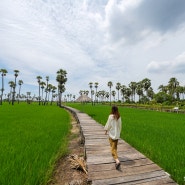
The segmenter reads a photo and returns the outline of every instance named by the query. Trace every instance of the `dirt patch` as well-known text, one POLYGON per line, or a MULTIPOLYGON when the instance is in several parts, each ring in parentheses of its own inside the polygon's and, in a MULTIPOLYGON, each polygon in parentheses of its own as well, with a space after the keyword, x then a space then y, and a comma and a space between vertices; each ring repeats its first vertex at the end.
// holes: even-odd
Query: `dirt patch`
POLYGON ((89 185, 89 183, 87 183, 87 174, 82 171, 83 170, 72 169, 71 166, 69 156, 72 155, 77 155, 80 157, 84 157, 84 147, 82 143, 81 145, 81 137, 80 132, 79 125, 76 121, 73 116, 71 116, 72 122, 72 127, 70 136, 69 141, 70 139, 69 148, 69 155, 59 160, 55 170, 54 173, 53 179, 49 185, 89 185))

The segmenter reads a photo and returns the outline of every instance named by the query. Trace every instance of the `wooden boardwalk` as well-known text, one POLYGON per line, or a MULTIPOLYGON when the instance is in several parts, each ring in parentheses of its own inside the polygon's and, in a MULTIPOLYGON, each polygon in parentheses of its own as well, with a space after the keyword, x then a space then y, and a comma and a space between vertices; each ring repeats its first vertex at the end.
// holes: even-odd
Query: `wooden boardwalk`
POLYGON ((166 172, 153 162, 145 156, 139 152, 123 140, 119 140, 118 145, 118 155, 121 162, 121 166, 119 170, 115 170, 115 163, 111 155, 110 151, 110 147, 108 139, 108 136, 104 134, 104 130, 102 125, 98 123, 86 114, 79 111, 75 109, 69 107, 65 107, 73 113, 77 120, 80 125, 83 138, 85 142, 84 145, 85 152, 88 171, 88 181, 93 185, 115 185, 128 184, 128 185, 132 184, 153 185, 159 185, 168 184, 173 185, 177 184, 172 180, 166 172))

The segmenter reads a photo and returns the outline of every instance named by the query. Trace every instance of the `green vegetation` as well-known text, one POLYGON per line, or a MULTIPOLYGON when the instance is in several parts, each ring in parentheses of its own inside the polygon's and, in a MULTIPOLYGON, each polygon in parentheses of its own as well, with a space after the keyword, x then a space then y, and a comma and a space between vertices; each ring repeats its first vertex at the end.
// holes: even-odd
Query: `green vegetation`
POLYGON ((1 166, 0 171, 0 185, 37 185, 46 184, 50 177, 53 171, 54 165, 59 156, 63 156, 68 152, 67 148, 68 140, 68 136, 70 128, 70 116, 65 110, 60 108, 56 106, 39 106, 35 104, 31 104, 29 105, 25 103, 18 104, 14 104, 14 106, 10 106, 5 103, 0 109, 0 146, 1 150, 0 155, 0 162, 1 166))
MULTIPOLYGON (((171 176, 174 180, 180 184, 184 184, 185 168, 185 133, 185 118, 184 114, 171 113, 137 109, 131 108, 120 107, 119 110, 121 114, 122 118, 123 125, 122 130, 121 137, 126 141, 160 166, 166 171, 171 174, 171 176)), ((93 106, 90 104, 72 104, 67 104, 88 114, 100 123, 105 125, 108 115, 110 112, 110 106, 103 105, 99 105, 93 106)))

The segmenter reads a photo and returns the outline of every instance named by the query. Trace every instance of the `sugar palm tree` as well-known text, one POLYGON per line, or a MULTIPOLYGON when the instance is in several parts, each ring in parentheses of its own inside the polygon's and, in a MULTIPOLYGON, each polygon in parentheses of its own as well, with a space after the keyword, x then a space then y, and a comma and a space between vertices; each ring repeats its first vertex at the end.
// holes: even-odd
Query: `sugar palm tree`
POLYGON ((50 103, 52 106, 53 98, 55 97, 54 93, 56 92, 57 87, 53 86, 52 85, 51 93, 52 91, 51 103, 50 103))
POLYGON ((6 69, 0 69, 0 71, 2 78, 2 83, 1 96, 0 105, 2 105, 2 101, 4 89, 4 75, 5 77, 7 73, 8 73, 6 69))
POLYGON ((176 98, 175 97, 176 90, 179 85, 179 84, 178 80, 174 77, 170 78, 170 79, 168 83, 169 94, 172 98, 176 98))
POLYGON ((106 94, 106 91, 104 90, 100 91, 99 90, 99 95, 101 99, 101 102, 104 102, 104 98, 106 94))
POLYGON ((45 90, 46 94, 44 104, 45 105, 47 101, 48 88, 48 86, 49 76, 46 76, 46 86, 45 90))
POLYGON ((125 95, 127 96, 125 96, 128 101, 130 101, 130 97, 132 93, 131 89, 130 88, 126 88, 126 92, 125 95))
POLYGON ((147 91, 149 88, 150 86, 151 88, 151 80, 147 78, 143 79, 141 82, 143 87, 146 94, 145 94, 147 97, 147 91))
POLYGON ((30 104, 31 92, 26 92, 27 96, 27 103, 30 104))
POLYGON ((109 80, 108 84, 107 84, 110 89, 110 94, 109 92, 110 96, 110 106, 111 104, 111 88, 113 85, 114 84, 110 81, 109 80))
POLYGON ((12 89, 14 88, 15 84, 13 81, 9 81, 8 83, 10 87, 10 91, 8 101, 9 99, 9 105, 12 97, 12 89))
POLYGON ((109 92, 106 92, 105 97, 107 98, 107 102, 109 98, 109 92))
POLYGON ((16 86, 16 80, 18 76, 19 70, 14 70, 15 82, 13 88, 13 92, 12 101, 12 105, 14 105, 15 97, 16 90, 15 92, 16 86))
POLYGON ((132 95, 131 93, 132 97, 132 101, 136 102, 135 101, 135 96, 136 92, 137 84, 136 82, 130 82, 129 86, 131 89, 131 91, 132 95))
POLYGON ((39 106, 40 104, 41 97, 40 94, 40 87, 41 83, 40 85, 42 77, 40 76, 35 77, 37 78, 37 80, 39 87, 39 106))
POLYGON ((119 100, 119 91, 121 88, 121 83, 117 82, 119 83, 116 83, 116 88, 118 92, 118 102, 119 100))
POLYGON ((59 102, 59 106, 61 106, 62 93, 65 92, 65 84, 67 80, 67 76, 66 78, 67 74, 67 72, 65 70, 61 69, 57 71, 57 75, 56 80, 58 83, 58 92, 59 102))
POLYGON ((111 94, 113 97, 114 98, 114 102, 115 102, 115 98, 116 92, 114 89, 111 93, 111 94))
POLYGON ((95 86, 94 86, 96 90, 95 97, 95 103, 97 101, 96 96, 97 98, 97 92, 98 84, 100 83, 96 82, 95 81, 95 86))
POLYGON ((168 91, 168 86, 160 85, 158 88, 160 92, 162 92, 167 93, 168 91))
POLYGON ((91 93, 91 101, 93 105, 92 93, 92 91, 93 83, 91 82, 89 82, 89 85, 91 93))
POLYGON ((136 92, 139 97, 139 103, 142 95, 143 97, 143 91, 142 84, 143 83, 139 82, 137 84, 136 92))
POLYGON ((124 103, 124 101, 126 92, 126 88, 128 88, 124 85, 122 85, 121 88, 122 99, 124 103))
POLYGON ((43 94, 44 88, 46 85, 46 84, 43 80, 41 83, 40 81, 40 86, 42 90, 42 94, 41 98, 42 104, 43 106, 43 94))
POLYGON ((87 89, 85 92, 84 90, 84 94, 87 96, 88 96, 89 92, 87 89))
POLYGON ((48 84, 48 100, 47 100, 49 103, 49 99, 50 93, 52 90, 52 84, 48 84))
POLYGON ((147 97, 151 99, 153 99, 155 93, 154 92, 152 87, 149 87, 147 91, 147 97))
POLYGON ((23 85, 23 81, 21 80, 18 81, 19 86, 19 90, 18 99, 18 104, 19 102, 20 94, 22 83, 23 85))

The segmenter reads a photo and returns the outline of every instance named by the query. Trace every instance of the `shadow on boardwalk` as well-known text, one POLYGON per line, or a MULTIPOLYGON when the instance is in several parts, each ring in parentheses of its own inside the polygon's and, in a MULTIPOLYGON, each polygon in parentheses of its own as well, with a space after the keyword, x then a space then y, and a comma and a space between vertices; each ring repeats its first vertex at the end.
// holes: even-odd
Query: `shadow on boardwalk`
POLYGON ((82 137, 85 143, 84 148, 86 159, 88 171, 88 181, 92 183, 92 185, 102 185, 131 184, 154 185, 159 185, 168 184, 173 185, 177 184, 172 180, 166 172, 153 162, 145 156, 132 147, 122 139, 119 140, 118 149, 118 155, 121 162, 121 166, 119 170, 115 170, 115 163, 112 157, 110 152, 110 148, 108 140, 107 135, 104 135, 104 131, 102 125, 98 123, 89 116, 88 115, 77 110, 69 107, 64 107, 71 111, 77 120, 80 125, 82 137))

